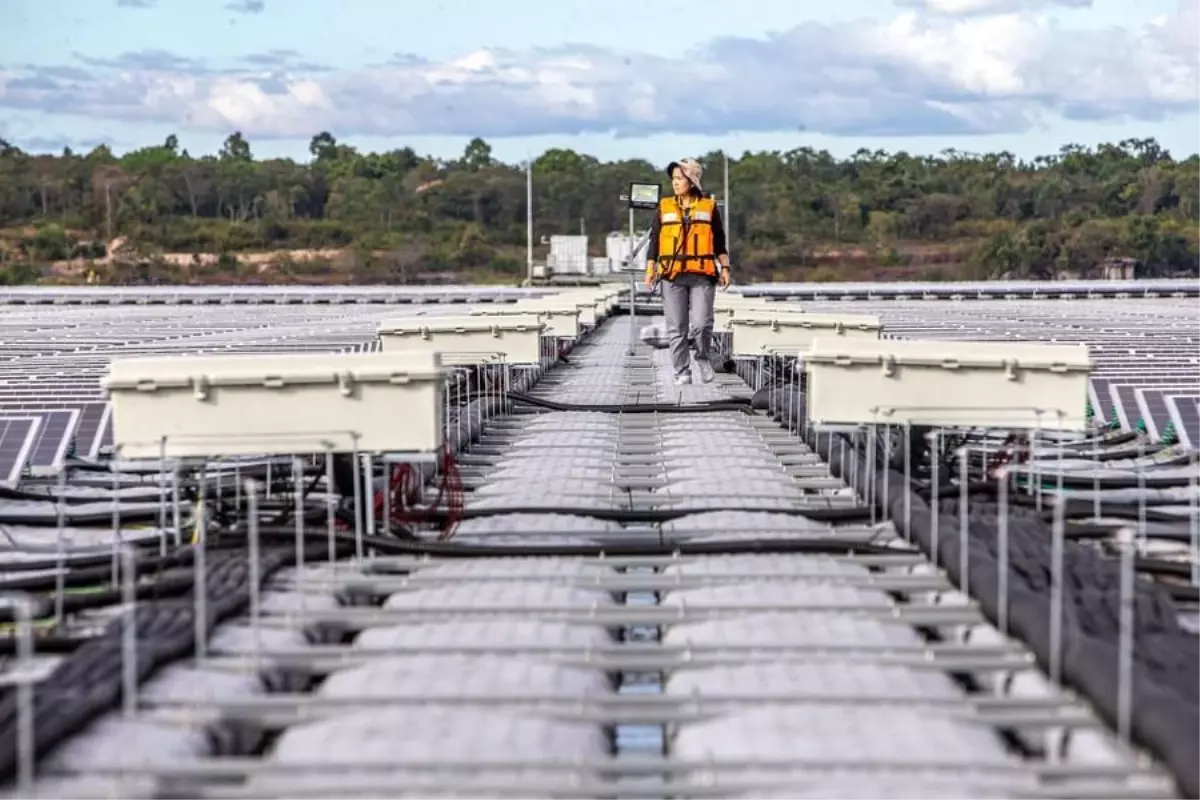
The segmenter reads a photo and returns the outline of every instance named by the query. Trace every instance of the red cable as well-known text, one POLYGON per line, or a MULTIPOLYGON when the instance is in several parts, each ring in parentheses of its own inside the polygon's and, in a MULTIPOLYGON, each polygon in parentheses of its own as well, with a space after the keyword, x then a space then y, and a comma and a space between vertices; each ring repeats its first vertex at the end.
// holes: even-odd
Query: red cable
MULTIPOLYGON (((423 492, 419 473, 408 463, 392 466, 387 489, 390 507, 390 523, 399 526, 427 524, 432 522, 440 510, 444 508, 444 521, 438 536, 439 540, 446 540, 453 536, 461 519, 464 500, 464 491, 461 474, 450 446, 446 444, 439 453, 437 462, 440 478, 436 495, 426 507, 419 502, 423 492)), ((376 518, 382 519, 384 515, 384 491, 374 493, 373 505, 376 518)))
POLYGON ((996 453, 985 461, 985 467, 989 476, 995 478, 1003 467, 1019 465, 1026 462, 1032 455, 1026 444, 1016 434, 1009 434, 996 453))
POLYGON ((464 503, 464 488, 461 473, 458 467, 452 451, 446 447, 443 468, 443 479, 448 488, 447 503, 447 513, 445 525, 439 539, 446 540, 452 538, 461 520, 464 503))

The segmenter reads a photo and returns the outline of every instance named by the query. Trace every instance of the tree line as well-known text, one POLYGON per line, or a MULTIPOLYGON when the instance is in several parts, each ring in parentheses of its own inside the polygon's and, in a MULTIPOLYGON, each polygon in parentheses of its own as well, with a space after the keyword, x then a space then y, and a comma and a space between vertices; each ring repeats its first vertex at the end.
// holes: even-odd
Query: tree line
MULTIPOLYGON (((310 140, 311 161, 254 158, 250 141, 234 132, 216 155, 192 156, 175 137, 119 156, 103 145, 87 153, 29 154, 0 139, 0 281, 44 280, 50 265, 85 264, 115 280, 316 280, 405 282, 443 275, 518 281, 525 273, 526 178, 524 165, 501 164, 483 139, 472 140, 458 159, 440 160, 403 148, 381 153, 361 152, 324 131, 310 140), (120 237, 132 257, 105 259, 106 244, 120 237), (291 251, 319 251, 299 264, 291 251)), ((1114 260, 1127 260, 1143 276, 1197 275, 1200 210, 1200 156, 1176 159, 1153 139, 1133 139, 1091 148, 1076 145, 1027 161, 1006 152, 975 154, 950 150, 933 157, 862 149, 844 160, 808 147, 729 158, 731 207, 728 213, 733 255, 743 279, 774 280, 1024 278, 1093 277, 1114 260)), ((594 254, 601 254, 606 233, 623 229, 628 214, 620 198, 631 181, 665 180, 661 166, 638 160, 607 162, 566 149, 551 149, 533 161, 535 237, 586 232, 594 254)), ((722 198, 725 154, 714 151, 701 158, 707 169, 705 188, 722 198)))

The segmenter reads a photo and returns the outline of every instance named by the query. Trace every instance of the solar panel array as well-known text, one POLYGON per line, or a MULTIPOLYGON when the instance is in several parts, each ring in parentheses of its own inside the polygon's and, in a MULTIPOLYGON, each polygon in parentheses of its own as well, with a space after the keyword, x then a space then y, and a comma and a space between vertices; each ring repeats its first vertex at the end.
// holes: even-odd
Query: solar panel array
POLYGON ((1177 442, 1191 448, 1200 447, 1200 422, 1194 409, 1200 398, 1200 304, 1193 299, 1160 297, 1151 299, 1079 299, 1052 301, 1002 300, 877 302, 865 301, 813 301, 803 306, 811 311, 880 313, 887 335, 908 338, 1022 342, 1087 343, 1094 364, 1089 401, 1097 421, 1125 429, 1144 431, 1151 441, 1177 442))
MULTIPOLYGON (((56 294, 45 291, 35 296, 48 301, 9 308, 0 320, 0 432, 0 480, 15 481, 20 474, 55 472, 67 457, 95 459, 112 446, 111 408, 98 382, 114 356, 222 353, 363 352, 378 349, 375 331, 379 321, 397 314, 394 306, 373 304, 221 304, 199 311, 185 305, 142 303, 126 306, 67 304, 55 302, 56 294)), ((408 296, 408 302, 429 302, 428 314, 455 313, 470 295, 443 292, 408 296)), ((504 300, 502 293, 489 299, 504 300)))
MULTIPOLYGON (((192 353, 355 352, 374 349, 376 324, 397 313, 391 302, 431 304, 425 313, 455 313, 461 302, 506 301, 534 293, 530 290, 449 290, 400 292, 394 289, 340 289, 310 296, 336 296, 340 302, 292 302, 306 293, 287 287, 279 290, 197 290, 198 299, 236 296, 239 302, 220 302, 199 313, 186 302, 187 292, 181 289, 107 292, 122 299, 122 304, 79 304, 80 293, 30 289, 19 293, 26 304, 10 307, 0 322, 0 428, 7 432, 0 446, 0 477, 58 468, 65 457, 95 458, 111 445, 110 410, 98 381, 112 356, 192 353)), ((810 310, 878 313, 892 336, 991 341, 1087 342, 1095 362, 1089 402, 1098 422, 1144 431, 1148 439, 1200 447, 1200 303, 1159 290, 1154 298, 1044 300, 963 298, 959 300, 923 299, 923 294, 879 300, 813 300, 804 305, 810 310)), ((772 293, 773 287, 755 287, 751 291, 772 293)))
POLYGON ((41 421, 36 417, 0 416, 0 486, 12 487, 20 478, 23 466, 27 463, 40 429, 41 421))
POLYGON ((369 304, 480 303, 512 301, 522 297, 538 296, 554 290, 543 288, 519 288, 496 286, 449 286, 427 287, 357 286, 316 287, 312 286, 257 287, 248 286, 222 287, 60 287, 48 290, 40 287, 0 287, 0 305, 188 305, 325 304, 369 304))
MULTIPOLYGON (((0 287, 0 305, 122 304, 127 305, 166 304, 326 304, 371 303, 396 304, 436 302, 492 302, 545 293, 549 289, 478 286, 417 287, 371 286, 322 287, 310 286, 265 287, 241 286, 227 287, 65 287, 48 291, 35 287, 0 287)), ((944 299, 1097 297, 1108 298, 1200 297, 1200 283, 1182 278, 1128 281, 1066 281, 827 283, 758 284, 747 288, 748 293, 798 299, 899 299, 913 297, 944 299)))

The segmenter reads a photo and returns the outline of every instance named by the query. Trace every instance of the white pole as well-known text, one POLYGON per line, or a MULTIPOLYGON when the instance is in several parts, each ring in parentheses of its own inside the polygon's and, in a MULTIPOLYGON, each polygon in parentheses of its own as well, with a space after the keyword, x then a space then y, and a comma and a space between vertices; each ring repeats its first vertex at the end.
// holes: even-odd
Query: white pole
POLYGON ((731 240, 731 227, 730 194, 729 161, 728 153, 724 153, 724 175, 723 179, 724 191, 724 206, 723 221, 726 234, 726 240, 727 250, 730 246, 731 240))
POLYGON ((532 285, 534 277, 533 242, 533 193, 532 170, 532 160, 527 160, 525 164, 526 172, 526 190, 527 212, 526 226, 527 242, 527 282, 532 285))

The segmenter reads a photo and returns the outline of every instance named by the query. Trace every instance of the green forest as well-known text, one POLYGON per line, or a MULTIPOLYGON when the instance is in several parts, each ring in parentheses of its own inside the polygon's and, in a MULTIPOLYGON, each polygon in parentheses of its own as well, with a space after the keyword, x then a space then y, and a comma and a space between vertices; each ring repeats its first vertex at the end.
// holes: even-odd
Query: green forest
MULTIPOLYGON (((88 153, 29 154, 0 139, 0 283, 406 283, 468 280, 516 283, 525 277, 526 166, 500 163, 485 140, 473 139, 458 160, 438 160, 407 149, 365 154, 323 132, 311 138, 311 161, 254 158, 253 142, 234 132, 217 154, 195 156, 180 147, 177 137, 118 156, 102 145, 88 153)), ((1200 209, 1200 157, 1176 159, 1151 138, 1087 148, 1073 144, 1027 162, 1007 153, 942 152, 936 157, 862 150, 843 160, 810 148, 729 156, 730 206, 727 216, 738 280, 873 280, 1101 277, 1116 264, 1147 277, 1197 274, 1200 209)), ((593 255, 602 255, 604 236, 625 226, 628 212, 620 199, 631 181, 664 180, 663 166, 637 160, 606 162, 566 149, 553 149, 533 160, 535 242, 550 234, 587 232, 593 255)), ((714 151, 700 158, 706 167, 705 188, 722 198, 726 154, 714 151)))

